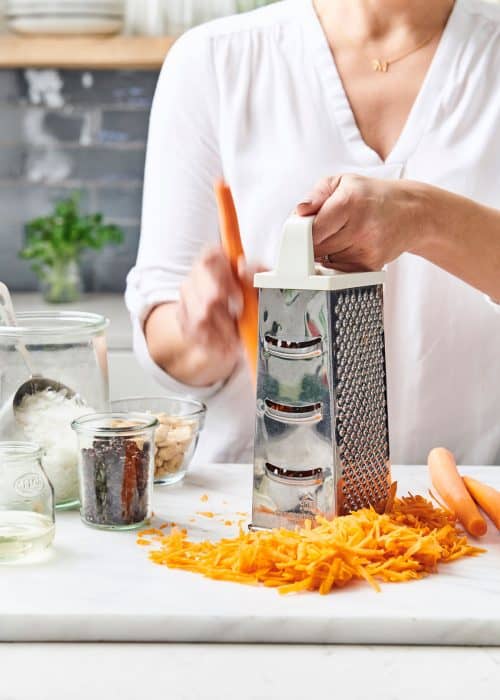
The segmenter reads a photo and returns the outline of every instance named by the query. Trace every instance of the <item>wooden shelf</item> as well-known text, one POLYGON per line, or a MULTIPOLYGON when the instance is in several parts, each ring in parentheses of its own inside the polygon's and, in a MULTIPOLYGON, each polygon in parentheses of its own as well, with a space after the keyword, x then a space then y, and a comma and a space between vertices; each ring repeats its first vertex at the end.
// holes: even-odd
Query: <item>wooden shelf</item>
POLYGON ((99 37, 27 37, 9 35, 0 37, 0 68, 49 68, 97 70, 102 69, 127 69, 152 70, 160 68, 169 49, 176 40, 172 37, 151 37, 117 36, 103 38, 99 37))

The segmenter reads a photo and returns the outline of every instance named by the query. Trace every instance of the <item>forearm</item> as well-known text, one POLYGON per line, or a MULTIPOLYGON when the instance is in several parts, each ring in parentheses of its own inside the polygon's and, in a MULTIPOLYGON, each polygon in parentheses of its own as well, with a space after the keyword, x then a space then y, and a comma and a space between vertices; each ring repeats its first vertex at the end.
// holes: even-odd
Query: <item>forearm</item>
POLYGON ((184 336, 178 318, 178 305, 174 302, 159 305, 153 309, 146 322, 144 330, 149 352, 154 362, 177 381, 195 387, 202 387, 209 386, 227 377, 221 375, 220 368, 211 356, 210 352, 184 336))
POLYGON ((418 183, 411 183, 412 189, 419 202, 418 209, 420 213, 411 252, 426 259, 478 289, 496 300, 500 300, 500 211, 484 206, 466 198, 441 189, 418 183))

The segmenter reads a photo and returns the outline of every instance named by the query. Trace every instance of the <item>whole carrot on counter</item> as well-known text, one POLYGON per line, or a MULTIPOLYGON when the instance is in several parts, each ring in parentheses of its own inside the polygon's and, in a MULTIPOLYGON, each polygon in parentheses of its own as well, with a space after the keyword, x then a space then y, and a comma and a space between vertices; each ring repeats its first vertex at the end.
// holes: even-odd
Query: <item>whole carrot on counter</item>
POLYGON ((441 447, 432 449, 428 457, 428 466, 432 484, 445 503, 455 515, 466 530, 475 537, 483 536, 487 530, 487 524, 468 491, 457 469, 455 458, 450 451, 441 447))
POLYGON ((498 530, 500 530, 500 491, 468 476, 464 476, 463 481, 470 494, 483 511, 487 514, 498 530))
MULTIPOLYGON (((234 275, 238 277, 238 261, 244 258, 244 253, 241 241, 240 232, 237 215, 231 191, 228 185, 223 181, 216 181, 215 186, 215 192, 219 214, 221 239, 223 248, 229 261, 234 275)), ((258 343, 258 300, 257 293, 253 286, 247 283, 240 282, 243 296, 243 310, 238 322, 239 334, 245 348, 250 367, 255 381, 256 379, 257 353, 258 343)))

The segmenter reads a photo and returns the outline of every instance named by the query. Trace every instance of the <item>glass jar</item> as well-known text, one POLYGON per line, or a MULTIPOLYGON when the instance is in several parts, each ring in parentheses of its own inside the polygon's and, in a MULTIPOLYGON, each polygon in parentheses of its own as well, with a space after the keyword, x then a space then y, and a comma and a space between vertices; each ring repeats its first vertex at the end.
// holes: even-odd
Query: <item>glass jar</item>
POLYGON ((154 469, 154 434, 159 421, 153 416, 140 413, 117 413, 92 413, 73 421, 72 426, 78 436, 79 446, 79 473, 82 521, 86 524, 100 529, 117 530, 128 530, 142 527, 150 519, 154 469))
POLYGON ((52 266, 44 265, 41 270, 40 275, 40 288, 45 300, 50 303, 71 303, 77 301, 81 294, 83 287, 80 265, 76 260, 67 260, 55 262, 52 266))
POLYGON ((31 443, 10 441, 12 442, 0 442, 0 563, 10 562, 27 558, 33 558, 40 554, 52 543, 55 531, 54 504, 53 490, 41 464, 42 452, 38 445, 31 443))
POLYGON ((78 450, 76 437, 71 429, 71 421, 81 415, 98 410, 107 410, 109 403, 107 351, 105 332, 108 320, 97 314, 68 311, 55 312, 26 312, 17 314, 18 326, 0 326, 0 440, 26 440, 40 444, 43 451, 42 464, 54 488, 57 508, 73 507, 78 504, 78 450), (63 384, 75 392, 76 396, 70 400, 64 393, 48 390, 25 397, 19 407, 13 409, 13 398, 20 386, 30 378, 30 371, 19 349, 19 345, 25 345, 29 353, 30 364, 36 374, 63 384))

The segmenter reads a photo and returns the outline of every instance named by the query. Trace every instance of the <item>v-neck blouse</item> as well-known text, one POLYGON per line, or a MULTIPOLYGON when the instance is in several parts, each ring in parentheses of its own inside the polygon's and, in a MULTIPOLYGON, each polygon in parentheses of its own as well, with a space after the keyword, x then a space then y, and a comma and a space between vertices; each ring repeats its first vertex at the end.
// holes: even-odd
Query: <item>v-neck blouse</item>
MULTIPOLYGON (((500 8, 471 0, 456 2, 425 79, 398 140, 385 162, 362 140, 322 28, 310 0, 284 0, 260 10, 212 22, 185 34, 169 53, 160 76, 152 112, 145 177, 142 231, 137 264, 129 275, 126 299, 133 318, 136 351, 139 359, 167 390, 201 397, 209 404, 207 426, 201 441, 197 459, 227 461, 250 460, 256 399, 243 361, 225 384, 199 390, 179 384, 156 366, 149 356, 142 330, 143 321, 155 304, 178 299, 180 285, 203 247, 219 241, 212 181, 223 175, 233 187, 247 258, 270 267, 274 266, 283 222, 321 176, 350 172, 390 179, 406 178, 431 183, 498 208, 500 197, 500 8)), ((477 464, 500 463, 500 314, 480 293, 425 260, 406 254, 389 266, 385 297, 391 457, 394 463, 422 463, 432 445, 446 444, 462 462, 477 464)))
POLYGON ((459 5, 454 6, 423 82, 403 128, 394 146, 385 160, 365 142, 359 130, 322 26, 316 14, 311 0, 300 3, 304 18, 304 32, 308 37, 311 57, 320 78, 327 101, 326 105, 332 119, 337 125, 359 167, 402 166, 417 147, 420 139, 435 116, 438 106, 437 95, 440 102, 445 97, 446 85, 445 77, 454 58, 456 46, 466 41, 468 36, 466 16, 461 12, 459 5))

